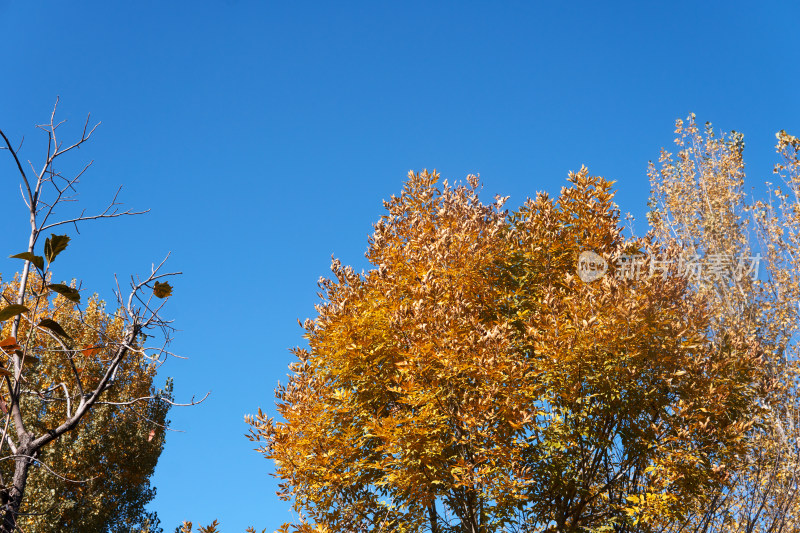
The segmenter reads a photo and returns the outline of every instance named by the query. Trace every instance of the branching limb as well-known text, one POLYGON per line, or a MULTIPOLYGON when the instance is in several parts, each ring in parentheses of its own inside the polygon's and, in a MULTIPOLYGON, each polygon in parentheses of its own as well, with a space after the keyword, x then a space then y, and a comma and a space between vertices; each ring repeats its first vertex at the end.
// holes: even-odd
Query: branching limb
POLYGON ((4 457, 0 457, 0 461, 5 460, 21 458, 26 458, 42 467, 51 474, 65 481, 72 483, 82 484, 99 478, 99 475, 83 480, 72 480, 57 472, 48 465, 33 455, 21 454, 12 454, 4 457))
POLYGON ((102 401, 95 402, 98 404, 121 406, 127 406, 146 401, 158 400, 173 406, 178 406, 185 407, 198 405, 204 402, 210 394, 210 390, 199 400, 195 400, 194 395, 189 403, 180 403, 174 402, 166 398, 155 395, 145 396, 122 402, 102 401))

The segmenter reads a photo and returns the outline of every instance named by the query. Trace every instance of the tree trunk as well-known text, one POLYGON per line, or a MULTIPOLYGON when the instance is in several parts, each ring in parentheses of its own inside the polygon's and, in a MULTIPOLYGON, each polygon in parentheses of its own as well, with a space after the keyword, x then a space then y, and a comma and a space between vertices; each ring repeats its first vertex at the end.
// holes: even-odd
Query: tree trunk
POLYGON ((16 522, 22 502, 30 466, 33 462, 33 452, 26 447, 18 448, 15 460, 15 467, 11 489, 6 488, 3 495, 2 520, 0 523, 0 533, 12 533, 16 531, 16 522))
POLYGON ((438 518, 435 505, 435 499, 428 507, 429 519, 430 523, 431 533, 439 533, 438 522, 438 518))

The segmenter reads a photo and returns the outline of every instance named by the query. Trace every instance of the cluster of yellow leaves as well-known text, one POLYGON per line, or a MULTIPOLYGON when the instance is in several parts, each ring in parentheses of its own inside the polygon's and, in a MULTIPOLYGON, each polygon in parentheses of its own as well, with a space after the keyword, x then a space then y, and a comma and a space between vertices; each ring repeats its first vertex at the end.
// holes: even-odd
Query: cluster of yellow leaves
POLYGON ((650 173, 653 192, 650 217, 654 238, 661 240, 674 239, 689 253, 724 256, 762 254, 759 280, 744 279, 735 284, 704 280, 693 288, 707 300, 710 317, 709 337, 716 342, 726 342, 758 357, 761 373, 753 402, 759 407, 753 414, 753 424, 743 437, 745 451, 726 464, 728 483, 709 495, 709 505, 664 531, 743 532, 800 531, 800 419, 798 337, 800 319, 800 141, 784 131, 778 132, 776 149, 782 161, 774 168, 783 183, 768 187, 768 198, 759 201, 749 200, 744 190, 743 136, 735 132, 729 135, 716 135, 709 123, 701 132, 693 115, 676 123, 678 156, 662 150, 659 167, 651 164, 650 173))
MULTIPOLYGON (((218 520, 215 520, 207 526, 198 526, 196 531, 199 533, 220 533, 218 529, 219 525, 218 520)), ((177 533, 192 533, 193 522, 189 521, 184 521, 182 525, 178 528, 177 533)), ((256 533, 256 531, 253 527, 249 527, 244 530, 248 533, 256 533)), ((262 533, 266 533, 266 530, 262 530, 262 533)))
MULTIPOLYGON (((156 401, 123 406, 97 405, 75 429, 46 446, 38 456, 40 466, 32 468, 26 487, 26 500, 31 511, 29 515, 24 506, 18 524, 23 530, 39 533, 67 531, 102 531, 139 525, 156 519, 143 508, 155 495, 148 483, 164 445, 167 404, 156 401)), ((61 424, 67 417, 67 396, 74 407, 80 399, 76 375, 80 377, 84 392, 99 383, 105 365, 122 336, 124 325, 121 313, 110 314, 96 296, 89 299, 81 312, 74 302, 60 295, 46 294, 40 277, 32 276, 29 281, 27 307, 31 310, 24 315, 16 343, 25 350, 22 384, 21 412, 27 428, 37 434, 61 424), (54 333, 31 327, 44 319, 51 319, 58 323, 69 337, 68 343, 74 350, 67 354, 54 333)), ((121 364, 110 389, 106 391, 103 402, 119 402, 155 395, 153 383, 157 368, 140 353, 135 353, 121 364)), ((18 292, 18 280, 0 284, 0 291, 8 301, 13 299, 18 292)), ((4 479, 10 479, 14 462, 6 461, 0 465, 4 479)), ((7 339, 13 323, 9 319, 0 328, 0 338, 7 339)), ((170 384, 163 394, 169 399, 170 384)))
POLYGON ((636 247, 676 255, 676 245, 652 240, 624 242, 610 183, 583 170, 573 175, 555 202, 542 193, 511 215, 503 210, 503 197, 488 206, 479 201, 476 177, 463 186, 440 185, 437 173, 411 173, 402 194, 384 203, 388 212, 377 224, 366 256, 374 268, 362 275, 333 261, 334 279, 322 279, 318 317, 305 323, 309 348, 296 350, 289 383, 276 391, 281 422, 260 414, 248 420, 264 454, 275 461, 283 498, 293 501, 300 520, 283 531, 494 531, 512 524, 537 530, 598 531, 629 527, 654 530, 704 506, 707 495, 727 483, 726 465, 741 451, 752 409, 753 384, 758 382, 758 355, 744 345, 704 336, 713 317, 707 312, 707 300, 678 275, 635 281, 608 276, 593 284, 584 284, 574 273, 579 252, 590 249, 609 260, 636 247))

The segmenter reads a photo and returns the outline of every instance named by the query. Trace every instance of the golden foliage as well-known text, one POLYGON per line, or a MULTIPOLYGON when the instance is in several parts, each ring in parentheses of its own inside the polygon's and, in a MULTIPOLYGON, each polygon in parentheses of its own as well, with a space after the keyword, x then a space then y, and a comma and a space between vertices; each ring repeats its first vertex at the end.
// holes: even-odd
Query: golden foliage
MULTIPOLYGON (((163 447, 168 405, 158 400, 123 406, 105 404, 97 405, 76 428, 43 448, 27 480, 26 499, 18 524, 24 531, 40 533, 62 531, 114 531, 147 524, 156 528, 157 519, 143 508, 155 495, 148 482, 163 447)), ((16 343, 25 347, 27 360, 20 408, 27 428, 37 434, 59 425, 67 416, 67 396, 75 406, 79 397, 76 384, 76 375, 80 377, 84 391, 100 381, 111 352, 122 337, 124 323, 120 313, 111 314, 96 296, 89 299, 83 310, 64 296, 42 293, 42 279, 29 280, 27 306, 32 310, 24 316, 24 324, 39 323, 44 319, 53 320, 62 326, 75 352, 67 352, 55 333, 40 329, 21 326, 16 343)), ((123 402, 156 394, 153 385, 157 370, 153 363, 139 352, 123 361, 104 397, 103 402, 123 402)), ((0 285, 0 290, 9 300, 18 293, 17 280, 0 285)), ((4 478, 10 478, 14 463, 7 462, 2 465, 4 478)), ((7 321, 3 326, 0 338, 8 338, 13 323, 7 321)), ((162 395, 170 399, 171 383, 162 395)))
POLYGON ((678 156, 662 150, 659 167, 651 164, 650 173, 653 192, 650 218, 655 239, 673 238, 689 251, 710 255, 761 254, 762 271, 758 280, 743 279, 736 284, 706 282, 697 284, 696 291, 706 297, 712 321, 709 330, 710 337, 740 346, 748 344, 758 353, 762 373, 754 402, 758 405, 751 428, 744 436, 746 451, 729 464, 729 483, 712 494, 706 507, 668 531, 737 532, 800 531, 800 403, 797 396, 800 373, 797 342, 800 319, 800 164, 798 158, 799 140, 783 131, 778 133, 777 151, 781 159, 774 170, 783 183, 777 186, 767 183, 767 199, 750 200, 744 192, 743 138, 741 134, 717 135, 709 123, 701 132, 692 114, 686 121, 676 121, 678 156))
POLYGON ((276 390, 280 422, 261 413, 248 419, 253 439, 263 442, 261 452, 275 461, 283 498, 292 501, 300 522, 283 526, 282 531, 492 531, 504 528, 568 531, 655 530, 707 504, 706 495, 727 485, 727 466, 742 449, 750 423, 760 358, 748 345, 704 336, 713 318, 707 311, 707 296, 698 293, 679 275, 636 281, 610 275, 593 284, 582 283, 574 273, 579 252, 590 249, 609 259, 638 247, 675 255, 677 247, 651 240, 624 242, 610 182, 590 175, 585 168, 573 175, 555 202, 542 193, 512 215, 503 210, 504 198, 485 206, 478 197, 478 179, 470 175, 466 186, 439 185, 437 173, 411 173, 402 194, 384 203, 388 213, 377 223, 366 255, 374 268, 361 275, 333 260, 334 279, 322 279, 317 319, 305 321, 308 349, 296 348, 290 381, 276 390))
MULTIPOLYGON (((197 533, 220 533, 218 529, 219 524, 217 520, 215 520, 207 526, 198 526, 196 530, 197 533)), ((192 533, 193 522, 189 521, 185 521, 177 528, 176 533, 192 533)), ((252 526, 245 529, 246 533, 256 533, 256 530, 252 526)), ((266 533, 266 528, 261 532, 266 533)))

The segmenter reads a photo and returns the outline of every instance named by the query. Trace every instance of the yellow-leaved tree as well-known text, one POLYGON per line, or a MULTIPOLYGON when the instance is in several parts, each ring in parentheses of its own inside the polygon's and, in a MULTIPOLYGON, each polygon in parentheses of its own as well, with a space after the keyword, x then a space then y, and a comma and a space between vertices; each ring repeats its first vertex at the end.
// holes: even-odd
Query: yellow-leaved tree
POLYGON ((627 275, 624 258, 641 248, 664 259, 676 259, 680 250, 671 242, 623 240, 610 182, 580 170, 555 200, 541 194, 510 215, 503 208, 503 197, 488 205, 479 201, 477 177, 469 177, 467 185, 451 186, 435 173, 411 173, 402 194, 384 203, 388 212, 377 224, 366 255, 373 268, 362 274, 333 261, 334 279, 322 279, 318 317, 305 323, 308 348, 296 349, 289 382, 276 390, 281 420, 276 421, 261 412, 248 420, 264 454, 275 461, 283 498, 291 501, 300 518, 282 531, 415 531, 475 533, 493 531, 657 531, 700 510, 729 483, 726 465, 743 452, 761 379, 761 355, 757 344, 707 336, 713 318, 706 300, 674 266, 644 278, 627 275), (609 272, 587 282, 575 272, 582 253, 591 253, 609 272))
MULTIPOLYGON (((27 500, 32 504, 23 507, 18 524, 24 531, 35 533, 70 531, 131 532, 135 527, 154 533, 160 530, 156 513, 146 512, 145 507, 156 494, 149 481, 164 445, 167 412, 170 406, 161 399, 171 400, 171 381, 160 392, 153 386, 157 368, 153 361, 138 353, 120 364, 105 397, 86 421, 60 439, 43 448, 29 476, 26 488, 27 500), (131 398, 154 398, 145 402, 129 403, 131 398)), ((67 398, 63 390, 72 379, 72 364, 87 386, 102 379, 103 362, 109 358, 111 349, 122 337, 124 322, 121 312, 111 314, 96 296, 90 298, 83 310, 64 296, 48 294, 37 306, 37 316, 27 315, 36 323, 48 318, 57 322, 77 349, 70 361, 58 355, 62 349, 51 334, 39 330, 26 330, 33 337, 16 339, 16 344, 29 344, 32 353, 40 354, 32 364, 33 370, 27 377, 21 401, 26 425, 36 432, 55 426, 65 410, 67 398)), ((29 280, 27 307, 34 308, 32 294, 42 293, 42 279, 29 280)), ((4 301, 11 300, 18 292, 18 281, 0 285, 4 301)), ((12 324, 8 320, 0 330, 0 338, 9 339, 12 324)), ((4 477, 11 477, 11 462, 0 464, 4 477)))
POLYGON ((781 130, 776 147, 780 160, 774 170, 781 183, 768 185, 766 199, 756 200, 745 193, 744 141, 741 133, 716 134, 709 123, 700 129, 693 115, 676 123, 676 155, 663 149, 658 166, 651 165, 652 194, 650 220, 653 238, 676 241, 689 257, 705 259, 696 262, 698 268, 725 272, 725 276, 698 276, 693 288, 708 301, 710 338, 739 345, 750 343, 758 347, 762 372, 756 397, 753 424, 744 437, 745 450, 727 464, 728 482, 709 495, 707 505, 664 531, 753 533, 800 531, 800 362, 798 351, 798 330, 800 322, 800 140, 781 130), (754 269, 758 276, 735 276, 742 266, 754 269), (742 278, 730 284, 730 276, 742 278), (749 258, 746 265, 741 264, 741 257, 749 258))

